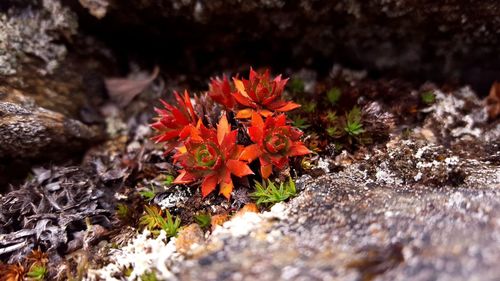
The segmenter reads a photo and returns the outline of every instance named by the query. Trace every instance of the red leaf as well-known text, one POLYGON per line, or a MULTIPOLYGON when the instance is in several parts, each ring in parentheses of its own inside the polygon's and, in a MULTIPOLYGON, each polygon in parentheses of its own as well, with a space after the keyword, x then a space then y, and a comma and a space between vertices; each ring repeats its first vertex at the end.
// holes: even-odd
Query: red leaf
POLYGON ((245 162, 231 159, 232 160, 228 160, 226 165, 227 167, 231 172, 233 174, 239 177, 242 177, 247 175, 254 174, 252 171, 245 162))
POLYGON ((300 156, 312 153, 306 146, 299 142, 296 142, 290 149, 288 156, 300 156))
POLYGON ((262 159, 264 158, 260 158, 261 166, 260 171, 261 169, 261 175, 263 179, 267 179, 272 173, 272 164, 270 163, 266 163, 268 162, 262 159))
POLYGON ((258 144, 252 144, 246 147, 245 147, 241 155, 240 156, 240 160, 251 162, 260 156, 262 153, 258 144))
POLYGON ((248 132, 252 141, 259 144, 262 143, 263 132, 260 128, 256 127, 250 127, 249 129, 248 127, 248 132))
POLYGON ((253 110, 251 109, 242 109, 244 110, 239 110, 236 116, 237 119, 246 119, 251 117, 253 112, 253 110))
POLYGON ((231 129, 225 114, 223 114, 217 126, 217 140, 219 144, 223 144, 222 143, 226 135, 229 134, 230 130, 231 129))
POLYGON ((277 111, 284 112, 290 111, 300 107, 301 105, 291 102, 287 102, 286 105, 283 106, 276 109, 277 111))
POLYGON ((204 198, 214 190, 217 184, 218 179, 216 175, 213 175, 206 177, 203 181, 201 186, 202 196, 204 198))
POLYGON ((173 183, 178 184, 186 184, 191 182, 194 180, 193 176, 188 173, 188 172, 184 170, 179 170, 180 173, 174 181, 173 183))
POLYGON ((261 116, 258 114, 254 112, 252 115, 251 125, 255 127, 262 128, 264 127, 264 122, 261 116))

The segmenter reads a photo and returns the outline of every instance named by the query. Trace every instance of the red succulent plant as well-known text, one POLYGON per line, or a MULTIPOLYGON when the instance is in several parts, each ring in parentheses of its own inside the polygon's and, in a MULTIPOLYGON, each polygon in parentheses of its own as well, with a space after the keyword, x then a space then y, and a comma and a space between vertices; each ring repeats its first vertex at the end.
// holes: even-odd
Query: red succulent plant
POLYGON ((182 97, 176 92, 174 92, 175 98, 177 102, 177 107, 171 105, 163 100, 160 100, 164 107, 164 109, 155 108, 155 110, 158 114, 157 121, 150 126, 159 133, 151 139, 158 143, 165 142, 166 146, 165 153, 167 153, 179 145, 182 140, 189 136, 189 129, 193 127, 189 125, 196 125, 198 118, 197 114, 195 112, 188 93, 186 90, 182 97))
POLYGON ((223 105, 228 109, 234 109, 237 103, 233 96, 232 92, 234 92, 234 87, 227 77, 226 75, 221 79, 217 77, 212 79, 211 80, 208 93, 210 97, 216 102, 223 105))
POLYGON ((300 105, 292 102, 283 100, 282 95, 283 91, 288 79, 282 79, 280 74, 272 80, 268 69, 262 74, 257 73, 251 68, 250 70, 249 79, 240 79, 233 77, 234 88, 225 76, 222 80, 218 79, 212 79, 209 95, 217 102, 223 104, 227 109, 237 110, 236 118, 244 119, 252 117, 252 112, 256 112, 265 117, 271 116, 276 112, 286 112, 294 109, 300 107, 300 105))
POLYGON ((244 146, 237 144, 237 130, 232 131, 225 114, 220 119, 216 129, 212 128, 206 128, 200 121, 196 127, 191 129, 189 138, 185 142, 185 146, 180 148, 174 159, 179 162, 183 169, 173 183, 182 184, 189 183, 202 178, 201 190, 203 198, 215 190, 216 186, 220 185, 220 193, 229 199, 233 188, 233 183, 231 175, 242 177, 253 173, 246 163, 239 159, 244 146))
POLYGON ((286 117, 283 113, 275 117, 271 116, 264 121, 260 115, 254 112, 252 115, 251 126, 247 129, 251 139, 254 143, 246 147, 242 153, 240 159, 250 162, 259 157, 261 168, 261 175, 265 180, 271 175, 273 165, 282 170, 288 163, 288 157, 293 156, 299 156, 311 153, 311 151, 299 140, 303 133, 295 128, 286 124, 286 117))

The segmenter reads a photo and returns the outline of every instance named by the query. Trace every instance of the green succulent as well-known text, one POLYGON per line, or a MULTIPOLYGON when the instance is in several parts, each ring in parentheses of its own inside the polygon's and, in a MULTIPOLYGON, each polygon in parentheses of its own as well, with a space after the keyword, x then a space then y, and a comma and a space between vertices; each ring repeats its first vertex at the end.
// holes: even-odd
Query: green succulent
POLYGON ((256 200, 256 205, 264 205, 268 206, 280 202, 284 201, 292 197, 296 196, 297 193, 294 181, 290 177, 288 182, 281 182, 278 187, 272 181, 268 180, 266 184, 265 180, 262 184, 256 181, 255 180, 255 185, 256 191, 250 195, 256 200))

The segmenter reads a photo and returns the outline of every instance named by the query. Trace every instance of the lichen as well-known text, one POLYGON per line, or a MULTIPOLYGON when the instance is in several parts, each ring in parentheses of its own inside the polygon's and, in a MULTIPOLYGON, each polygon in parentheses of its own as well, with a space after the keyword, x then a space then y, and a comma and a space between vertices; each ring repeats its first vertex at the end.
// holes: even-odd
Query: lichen
POLYGON ((39 9, 33 6, 29 6, 23 9, 11 9, 4 13, 0 13, 0 75, 13 75, 18 71, 24 61, 29 60, 30 55, 36 57, 43 61, 44 67, 40 69, 41 74, 52 73, 59 63, 65 56, 67 51, 65 45, 55 42, 59 39, 76 34, 78 24, 76 15, 57 0, 42 0, 34 2, 41 4, 39 9))

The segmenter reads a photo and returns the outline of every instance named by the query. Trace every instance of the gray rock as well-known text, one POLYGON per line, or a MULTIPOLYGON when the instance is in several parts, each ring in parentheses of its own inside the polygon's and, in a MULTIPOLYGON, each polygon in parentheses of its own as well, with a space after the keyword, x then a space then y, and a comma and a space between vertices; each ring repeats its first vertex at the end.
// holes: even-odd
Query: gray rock
POLYGON ((42 73, 52 73, 55 69, 65 57, 67 52, 66 47, 62 44, 56 42, 62 39, 69 39, 70 36, 75 34, 78 26, 76 15, 67 8, 61 5, 58 0, 39 0, 35 1, 30 1, 29 5, 22 2, 17 3, 17 5, 24 5, 23 9, 16 7, 12 4, 6 3, 10 8, 3 12, 0 8, 0 75, 12 75, 18 72, 25 62, 33 62, 33 58, 40 60, 45 64, 38 71, 42 73))
POLYGON ((357 160, 345 165, 338 173, 329 173, 317 178, 306 175, 296 181, 300 195, 282 206, 283 210, 274 210, 259 217, 248 217, 228 225, 219 231, 214 231, 204 252, 197 257, 171 268, 181 280, 498 280, 500 273, 498 262, 500 257, 500 153, 498 138, 499 131, 498 122, 486 123, 481 114, 473 114, 484 109, 473 94, 466 94, 469 90, 465 88, 450 94, 438 94, 436 102, 430 110, 423 125, 435 134, 431 137, 421 128, 417 128, 407 139, 393 138, 385 145, 357 155, 357 160), (480 133, 476 134, 443 134, 442 129, 447 126, 460 131, 467 127, 480 133), (457 122, 469 115, 474 126, 457 122))
MULTIPOLYGON (((291 1, 273 0, 251 1, 213 0, 209 1, 191 0, 94 1, 80 0, 81 4, 89 9, 90 13, 101 15, 105 12, 104 18, 84 21, 81 26, 87 26, 98 35, 119 47, 121 51, 125 48, 136 54, 147 52, 149 56, 165 58, 170 56, 169 67, 174 61, 179 69, 187 72, 212 74, 221 71, 221 65, 244 70, 248 65, 261 66, 273 65, 278 68, 310 65, 322 68, 329 67, 333 61, 366 69, 413 79, 463 79, 466 83, 480 84, 485 93, 500 72, 498 54, 500 50, 500 19, 500 3, 495 0, 478 1, 454 0, 444 3, 437 1, 389 0, 291 1)), ((80 14, 81 18, 89 18, 86 11, 80 14)))
POLYGON ((6 99, 0 99, 0 158, 8 157, 15 158, 34 158, 46 156, 55 156, 52 154, 63 153, 60 148, 69 149, 81 148, 85 142, 95 141, 99 136, 99 129, 88 126, 77 120, 71 118, 60 113, 37 106, 33 100, 25 96, 22 92, 12 89, 7 89, 1 86, 0 91, 7 92, 6 99), (13 100, 22 101, 21 103, 12 103, 13 100))

